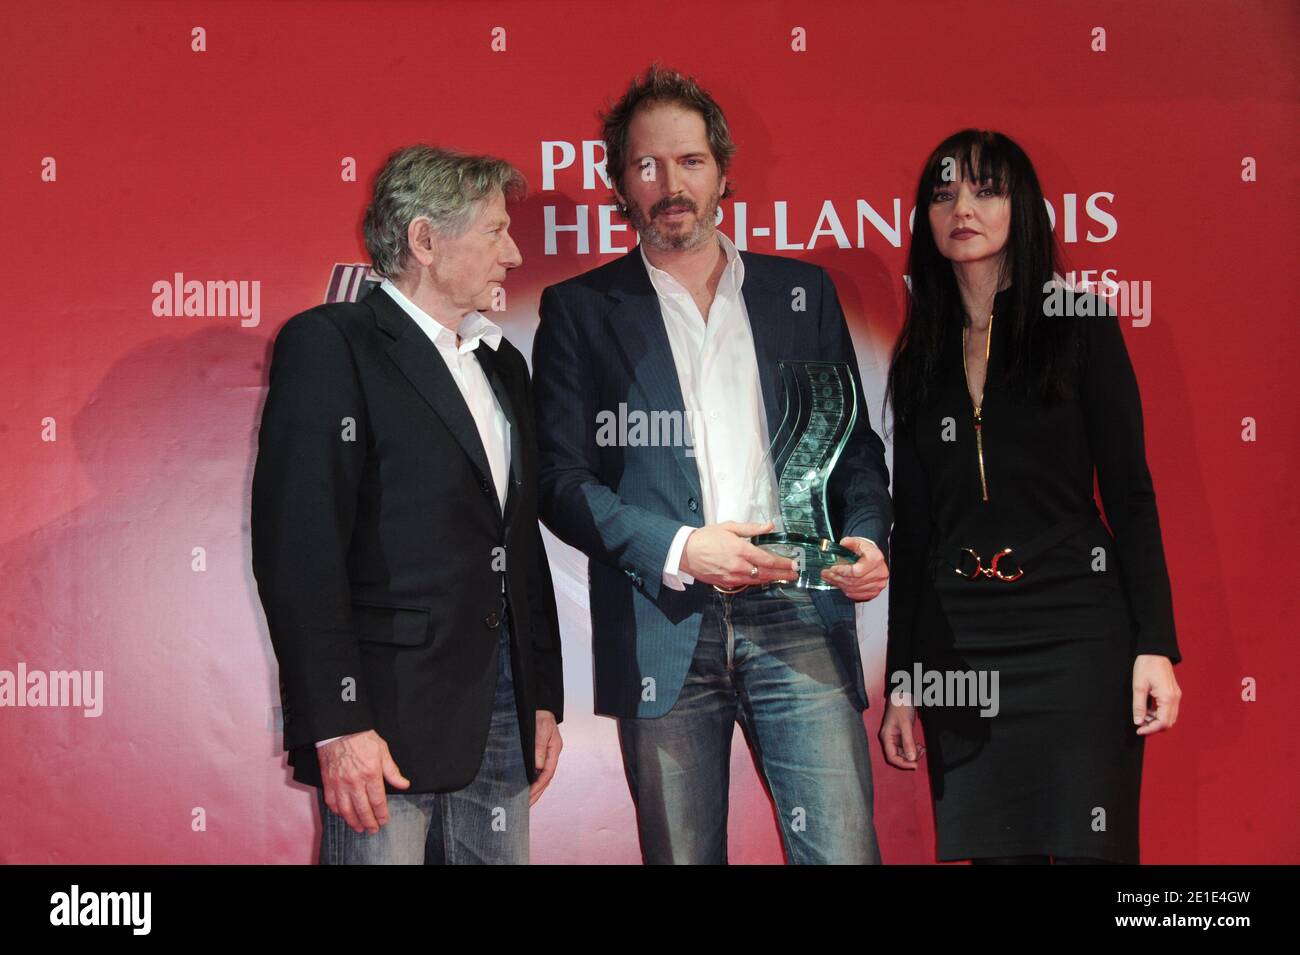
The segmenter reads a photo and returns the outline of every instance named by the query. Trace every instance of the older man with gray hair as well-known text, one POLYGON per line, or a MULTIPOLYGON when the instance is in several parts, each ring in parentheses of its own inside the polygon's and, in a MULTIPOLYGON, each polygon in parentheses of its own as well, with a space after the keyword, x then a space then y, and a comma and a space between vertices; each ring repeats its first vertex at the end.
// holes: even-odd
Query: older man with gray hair
POLYGON ((253 568, 279 667, 285 745, 295 780, 318 787, 322 863, 520 863, 528 861, 528 811, 552 778, 559 755, 563 697, 560 646, 552 583, 537 521, 537 453, 528 365, 483 311, 503 309, 506 274, 523 260, 509 232, 508 202, 524 193, 521 174, 503 160, 414 145, 392 154, 376 180, 364 227, 367 248, 384 282, 360 302, 324 304, 289 319, 276 338, 252 491, 253 568))

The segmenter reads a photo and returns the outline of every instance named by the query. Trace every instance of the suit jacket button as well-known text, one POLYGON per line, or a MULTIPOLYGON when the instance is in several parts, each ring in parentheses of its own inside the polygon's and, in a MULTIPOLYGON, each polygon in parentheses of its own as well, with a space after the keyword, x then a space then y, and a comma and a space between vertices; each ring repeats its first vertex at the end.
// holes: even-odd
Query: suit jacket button
POLYGON ((486 616, 484 620, 486 626, 490 629, 495 629, 499 624, 499 618, 497 613, 493 611, 486 616))
POLYGON ((688 500, 688 508, 693 512, 697 512, 699 506, 697 500, 693 497, 688 500))
POLYGON ((485 493, 489 492, 490 488, 489 482, 485 479, 480 481, 480 489, 485 493))

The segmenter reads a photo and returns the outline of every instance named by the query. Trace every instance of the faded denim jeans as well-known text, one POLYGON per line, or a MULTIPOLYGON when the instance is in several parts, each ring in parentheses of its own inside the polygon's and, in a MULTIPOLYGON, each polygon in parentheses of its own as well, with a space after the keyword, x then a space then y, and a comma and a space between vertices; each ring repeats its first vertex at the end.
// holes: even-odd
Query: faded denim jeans
POLYGON ((670 713, 656 719, 619 719, 619 729, 626 773, 635 805, 645 863, 726 863, 729 763, 735 722, 739 721, 776 811, 786 858, 790 863, 880 863, 872 813, 872 782, 868 741, 854 681, 842 654, 834 651, 828 631, 807 590, 750 589, 735 595, 714 594, 704 615, 694 657, 679 698, 670 713))
POLYGON ((527 864, 529 859, 529 788, 522 754, 511 670, 508 625, 501 625, 497 686, 492 720, 482 764, 474 780, 463 789, 448 793, 387 794, 390 821, 375 834, 357 833, 324 804, 323 789, 316 790, 323 823, 320 864, 527 864))

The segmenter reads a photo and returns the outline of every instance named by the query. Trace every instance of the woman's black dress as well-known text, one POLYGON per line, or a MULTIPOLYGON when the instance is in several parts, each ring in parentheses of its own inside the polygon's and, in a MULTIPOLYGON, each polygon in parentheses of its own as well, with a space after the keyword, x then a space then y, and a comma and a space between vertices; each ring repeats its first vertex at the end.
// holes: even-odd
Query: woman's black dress
POLYGON ((1152 482, 1145 458, 1140 397, 1117 317, 1046 318, 1079 323, 1080 360, 1074 397, 1055 404, 1017 398, 1001 379, 1007 354, 1009 291, 997 294, 981 422, 984 472, 982 485, 973 411, 962 365, 961 329, 955 326, 930 398, 908 427, 896 430, 887 693, 894 673, 923 674, 917 692, 934 802, 940 860, 1028 854, 1089 857, 1137 863, 1142 743, 1132 719, 1131 677, 1134 654, 1160 654, 1179 661, 1168 580, 1152 482), (927 706, 922 695, 929 670, 945 675, 971 671, 997 675, 996 715, 980 715, 981 704, 927 706), (1009 547, 998 569, 1016 581, 968 575, 1009 547), (1099 517, 1094 500, 1094 468, 1109 529, 1099 517))

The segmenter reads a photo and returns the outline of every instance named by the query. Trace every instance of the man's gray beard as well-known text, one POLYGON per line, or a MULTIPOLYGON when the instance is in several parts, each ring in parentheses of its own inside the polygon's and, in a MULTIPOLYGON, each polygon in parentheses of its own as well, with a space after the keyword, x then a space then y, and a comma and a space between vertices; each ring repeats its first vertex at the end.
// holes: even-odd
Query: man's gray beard
POLYGON ((628 218, 642 241, 658 251, 678 251, 694 248, 709 238, 715 230, 715 222, 718 205, 718 201, 716 197, 704 215, 697 215, 696 225, 691 231, 670 236, 666 235, 654 224, 654 220, 644 218, 639 209, 633 205, 628 205, 628 218))

